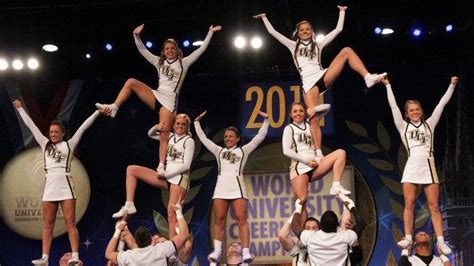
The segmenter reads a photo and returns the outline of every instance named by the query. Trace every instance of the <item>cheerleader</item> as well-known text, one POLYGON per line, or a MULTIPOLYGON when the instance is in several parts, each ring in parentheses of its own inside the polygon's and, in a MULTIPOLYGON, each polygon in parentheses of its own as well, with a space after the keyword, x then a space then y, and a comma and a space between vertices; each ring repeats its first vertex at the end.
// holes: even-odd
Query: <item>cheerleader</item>
POLYGON ((269 124, 267 114, 263 112, 258 113, 265 118, 262 126, 255 137, 247 144, 243 146, 237 145, 240 139, 238 131, 235 127, 229 127, 224 130, 224 147, 219 146, 208 139, 202 129, 199 121, 203 118, 206 113, 205 111, 196 118, 194 122, 196 133, 202 143, 216 158, 218 165, 218 174, 213 196, 213 204, 215 220, 214 229, 214 251, 209 254, 208 258, 212 263, 218 263, 222 250, 222 242, 224 235, 224 224, 230 204, 234 209, 239 229, 239 235, 242 245, 242 262, 249 263, 253 261, 253 257, 250 253, 249 248, 249 227, 247 221, 247 205, 248 199, 243 177, 243 170, 250 153, 254 151, 257 147, 264 139, 267 133, 269 124))
POLYGON ((74 187, 73 177, 71 175, 71 162, 73 158, 75 150, 83 134, 93 123, 102 111, 96 111, 80 126, 76 132, 69 140, 65 139, 66 130, 63 124, 58 120, 52 121, 49 128, 48 137, 45 137, 31 119, 23 108, 20 101, 14 100, 13 105, 17 110, 26 126, 30 129, 36 141, 40 146, 42 150, 44 158, 44 166, 46 179, 43 191, 42 204, 44 219, 42 238, 42 258, 31 261, 34 265, 47 265, 49 260, 49 255, 52 241, 55 222, 59 204, 60 204, 68 232, 69 239, 72 251, 71 257, 68 261, 69 265, 75 265, 79 263, 79 233, 76 226, 75 216, 76 202, 76 193, 74 187))
MULTIPOLYGON (((119 218, 127 214, 129 215, 137 212, 134 202, 136 188, 138 178, 146 183, 159 188, 169 190, 170 194, 169 202, 167 208, 168 214, 169 236, 170 240, 176 234, 174 226, 177 222, 175 212, 173 206, 177 204, 179 199, 185 199, 185 194, 189 187, 189 174, 195 147, 195 143, 191 136, 190 127, 191 122, 189 116, 185 114, 177 114, 173 129, 174 133, 169 136, 168 149, 166 163, 167 166, 164 174, 158 173, 154 170, 143 166, 131 165, 127 167, 126 178, 126 201, 119 211, 112 215, 113 218, 119 218)), ((149 136, 157 140, 161 138, 156 125, 149 130, 149 136)))
POLYGON ((302 81, 302 85, 304 92, 304 101, 308 109, 306 110, 310 120, 312 138, 316 149, 316 157, 319 161, 323 156, 321 149, 321 144, 322 134, 319 125, 319 119, 323 117, 330 109, 330 104, 319 104, 319 98, 320 94, 331 88, 334 83, 341 73, 346 64, 363 77, 368 88, 379 82, 386 73, 380 74, 370 74, 357 54, 349 47, 343 48, 326 69, 321 64, 322 49, 328 44, 341 32, 343 28, 346 6, 338 6, 339 10, 339 17, 336 28, 325 36, 322 40, 316 40, 314 29, 308 21, 302 21, 296 24, 296 28, 292 37, 294 40, 289 39, 275 30, 267 18, 265 13, 257 14, 254 18, 263 20, 265 26, 269 33, 290 50, 294 63, 300 74, 302 81))
POLYGON ((133 92, 151 109, 156 111, 159 115, 159 119, 158 130, 161 131, 160 139, 159 158, 159 164, 157 168, 159 175, 163 175, 165 170, 165 162, 168 145, 169 133, 174 120, 177 107, 179 93, 185 77, 190 66, 201 56, 208 46, 214 32, 221 30, 221 26, 210 26, 209 31, 202 45, 196 50, 188 56, 183 58, 183 53, 179 48, 177 42, 173 39, 168 39, 164 41, 162 50, 159 56, 154 55, 147 50, 140 38, 140 34, 144 27, 144 23, 135 29, 133 33, 136 45, 139 51, 145 58, 149 62, 157 68, 159 79, 158 88, 154 90, 144 83, 138 80, 132 78, 128 79, 119 93, 114 103, 110 104, 103 104, 97 103, 96 107, 107 112, 112 117, 114 118, 119 108, 130 96, 133 92))
POLYGON ((419 185, 422 185, 428 204, 435 233, 437 237, 437 245, 441 253, 447 255, 452 252, 450 247, 445 243, 443 234, 442 219, 438 206, 439 198, 439 179, 436 170, 434 158, 434 132, 435 128, 438 123, 444 108, 450 99, 459 80, 457 76, 453 76, 446 92, 434 110, 431 116, 425 120, 423 110, 419 101, 415 100, 408 100, 405 104, 405 120, 404 120, 396 102, 388 77, 385 77, 381 80, 386 87, 388 100, 392 113, 395 125, 401 137, 403 143, 408 153, 408 159, 404 169, 401 182, 403 187, 403 191, 405 204, 404 213, 404 229, 405 235, 403 239, 396 244, 405 250, 413 244, 413 237, 412 237, 414 218, 414 210, 416 198, 416 190, 419 185))
POLYGON ((346 154, 344 150, 340 149, 332 152, 318 161, 314 159, 314 150, 310 130, 310 124, 306 121, 305 104, 297 102, 290 105, 290 122, 284 129, 282 141, 282 148, 284 155, 291 159, 290 170, 290 176, 292 188, 303 209, 301 221, 306 220, 307 216, 305 205, 308 195, 308 186, 309 182, 317 181, 332 170, 333 172, 333 182, 329 192, 332 196, 340 194, 349 195, 351 192, 345 189, 340 182, 344 170, 346 159, 346 154))

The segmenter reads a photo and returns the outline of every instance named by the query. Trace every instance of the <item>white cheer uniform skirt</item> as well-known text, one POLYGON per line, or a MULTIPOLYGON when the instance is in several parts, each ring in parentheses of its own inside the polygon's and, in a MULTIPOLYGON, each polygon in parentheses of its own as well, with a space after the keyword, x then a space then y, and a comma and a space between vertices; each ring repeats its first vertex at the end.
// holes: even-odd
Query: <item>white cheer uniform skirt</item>
POLYGON ((229 174, 218 175, 216 185, 214 190, 213 199, 236 199, 241 198, 248 199, 244 181, 242 175, 238 176, 229 174))
POLYGON ((401 183, 424 184, 439 184, 439 179, 437 174, 435 165, 434 158, 424 157, 409 157, 406 164, 403 174, 402 178, 401 183))
POLYGON ((46 180, 44 188, 43 193, 42 201, 60 201, 68 199, 76 199, 76 193, 74 187, 73 179, 71 175, 67 173, 46 173, 46 180))

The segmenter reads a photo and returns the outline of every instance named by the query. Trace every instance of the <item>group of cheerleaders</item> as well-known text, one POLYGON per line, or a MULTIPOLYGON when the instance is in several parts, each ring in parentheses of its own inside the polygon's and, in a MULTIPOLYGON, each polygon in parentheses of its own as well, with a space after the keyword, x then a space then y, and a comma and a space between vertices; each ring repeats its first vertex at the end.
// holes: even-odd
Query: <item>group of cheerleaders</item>
MULTIPOLYGON (((421 184, 427 199, 439 251, 444 254, 451 254, 451 249, 444 241, 441 215, 438 208, 439 192, 439 182, 434 163, 433 144, 434 130, 445 106, 448 102, 458 81, 458 77, 452 77, 448 89, 434 110, 432 116, 425 120, 421 105, 416 99, 405 102, 405 120, 397 105, 386 73, 380 74, 370 74, 358 55, 349 47, 342 48, 326 69, 321 64, 322 49, 335 38, 343 29, 346 6, 339 6, 339 17, 336 27, 321 40, 316 40, 314 29, 308 21, 299 21, 291 40, 275 30, 264 13, 256 15, 254 19, 261 19, 269 33, 289 49, 296 67, 300 74, 304 93, 304 102, 294 102, 289 109, 289 124, 285 127, 282 139, 283 153, 291 159, 290 174, 292 189, 296 197, 304 207, 308 194, 308 183, 318 180, 332 170, 334 179, 329 193, 336 196, 351 194, 340 183, 346 161, 345 150, 338 149, 324 156, 321 150, 322 136, 319 121, 330 109, 330 105, 318 103, 320 92, 330 89, 346 65, 362 76, 368 89, 378 83, 384 83, 395 124, 409 155, 401 182, 405 201, 404 218, 405 237, 397 243, 401 248, 409 248, 413 243, 413 229, 416 188, 421 184)), ((136 45, 140 53, 157 69, 159 78, 158 89, 153 89, 137 79, 128 79, 112 104, 95 104, 98 110, 92 114, 69 140, 65 140, 65 128, 55 120, 49 127, 49 138, 44 137, 23 109, 20 101, 15 100, 13 104, 41 147, 45 158, 46 182, 43 195, 44 225, 42 240, 42 257, 32 263, 37 264, 47 263, 58 204, 62 207, 72 250, 71 264, 79 260, 79 236, 75 221, 75 200, 70 165, 72 154, 83 133, 100 114, 114 118, 120 106, 134 93, 159 116, 159 123, 148 131, 149 136, 159 141, 159 163, 156 169, 135 165, 128 166, 126 172, 126 201, 119 211, 112 215, 115 219, 138 212, 134 204, 137 179, 156 187, 169 190, 168 217, 170 240, 175 234, 176 215, 173 206, 183 199, 189 187, 189 174, 195 146, 190 130, 191 120, 187 114, 176 114, 179 93, 188 69, 207 48, 214 33, 221 30, 221 26, 211 26, 202 45, 185 58, 174 38, 165 40, 159 57, 146 49, 139 36, 145 25, 140 25, 133 32, 136 45)), ((200 124, 205 112, 194 119, 194 127, 199 140, 217 158, 218 174, 212 202, 215 220, 213 231, 213 250, 207 258, 212 262, 218 262, 221 255, 225 221, 230 204, 234 210, 242 248, 242 262, 249 263, 254 259, 249 250, 250 234, 247 222, 247 198, 242 171, 249 156, 265 138, 269 125, 267 113, 259 112, 264 121, 255 138, 241 147, 239 133, 235 127, 229 127, 224 130, 223 146, 219 146, 207 138, 200 124)))

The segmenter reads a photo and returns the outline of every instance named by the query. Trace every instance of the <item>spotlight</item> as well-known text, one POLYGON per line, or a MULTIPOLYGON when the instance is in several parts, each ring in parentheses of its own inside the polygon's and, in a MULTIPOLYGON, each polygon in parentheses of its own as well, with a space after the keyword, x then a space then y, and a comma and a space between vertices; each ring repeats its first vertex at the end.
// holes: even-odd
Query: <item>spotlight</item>
POLYGON ((190 45, 190 41, 188 40, 184 40, 183 43, 184 48, 185 47, 189 47, 190 45))
POLYGON ((390 28, 384 28, 381 32, 382 35, 386 35, 394 33, 394 30, 390 28))
POLYGON ((316 41, 319 42, 323 40, 325 36, 323 36, 325 35, 321 33, 317 35, 316 36, 316 41))
POLYGON ((201 40, 197 41, 196 41, 191 44, 194 46, 201 46, 203 43, 203 41, 201 40))
POLYGON ((105 48, 107 51, 111 51, 113 47, 110 43, 106 43, 105 48))
POLYGON ((255 49, 259 49, 262 45, 262 39, 259 37, 253 37, 251 41, 251 46, 255 49))
POLYGON ((43 45, 42 49, 47 52, 56 52, 58 50, 58 46, 57 46, 53 44, 45 44, 47 45, 43 45))
POLYGON ((93 56, 89 53, 87 53, 84 55, 86 59, 91 59, 92 57, 93 56))
POLYGON ((452 24, 448 24, 448 26, 447 24, 445 28, 446 32, 451 32, 453 29, 453 25, 452 24))
POLYGON ((19 70, 23 69, 24 65, 22 61, 20 59, 16 59, 12 62, 12 66, 15 70, 19 70))
POLYGON ((379 27, 375 27, 374 32, 374 33, 378 35, 382 33, 382 29, 379 27))
POLYGON ((4 70, 8 69, 9 66, 7 60, 6 60, 2 58, 0 58, 0 71, 6 71, 4 70))
POLYGON ((234 43, 235 47, 239 49, 243 49, 246 45, 246 39, 242 36, 237 36, 234 41, 234 43))
POLYGON ((37 69, 39 67, 39 63, 37 59, 35 58, 30 58, 27 62, 28 69, 29 68, 33 70, 37 69))
POLYGON ((153 47, 153 43, 151 41, 147 41, 145 45, 146 45, 147 48, 152 48, 153 47))
POLYGON ((420 37, 422 33, 422 30, 419 28, 416 28, 412 29, 412 35, 415 37, 420 37))

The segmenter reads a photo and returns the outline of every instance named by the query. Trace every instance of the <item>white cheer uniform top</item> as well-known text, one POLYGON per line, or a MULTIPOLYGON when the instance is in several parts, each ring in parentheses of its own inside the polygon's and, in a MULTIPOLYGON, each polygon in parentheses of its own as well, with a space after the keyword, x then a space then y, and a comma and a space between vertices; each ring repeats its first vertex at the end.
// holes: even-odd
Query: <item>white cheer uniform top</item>
POLYGON ((247 194, 243 178, 243 170, 250 153, 256 149, 259 144, 263 141, 267 133, 269 124, 268 119, 265 119, 262 126, 255 137, 247 144, 241 147, 239 146, 235 146, 230 148, 218 146, 207 138, 200 125, 199 121, 194 122, 196 133, 204 146, 215 156, 218 164, 218 174, 216 186, 214 192, 213 198, 226 199, 232 199, 243 198, 247 199, 247 194))
POLYGON ((301 41, 297 51, 295 51, 297 42, 286 37, 275 30, 265 15, 262 19, 266 28, 269 33, 290 50, 294 63, 300 74, 305 92, 309 91, 319 80, 324 75, 328 68, 323 68, 321 61, 321 56, 323 48, 335 38, 343 29, 345 14, 345 10, 339 10, 339 18, 335 29, 329 33, 320 41, 312 40, 317 43, 312 56, 311 55, 311 41, 301 41))

